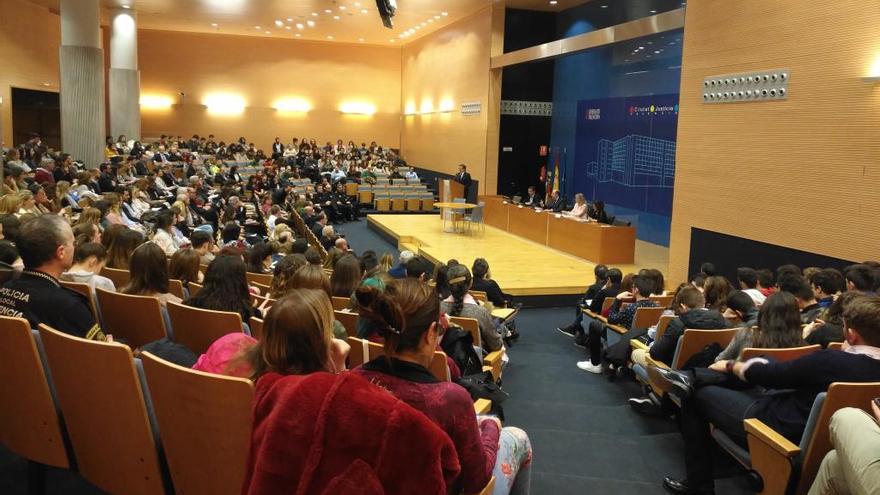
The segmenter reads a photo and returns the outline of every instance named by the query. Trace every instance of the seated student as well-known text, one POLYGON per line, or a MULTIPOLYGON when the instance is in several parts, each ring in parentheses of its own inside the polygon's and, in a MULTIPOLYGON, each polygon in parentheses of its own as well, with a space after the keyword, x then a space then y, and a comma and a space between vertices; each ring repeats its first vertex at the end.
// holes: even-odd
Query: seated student
POLYGON ((757 325, 758 317, 758 310, 754 303, 753 299, 743 291, 735 290, 727 297, 726 308, 723 313, 724 317, 739 327, 751 327, 757 325))
POLYGON ((211 234, 205 231, 196 230, 190 238, 191 247, 195 253, 199 255, 200 260, 200 264, 209 264, 215 257, 215 253, 219 250, 217 247, 211 234))
POLYGON ((384 342, 385 355, 374 359, 352 371, 391 393, 425 414, 449 435, 455 446, 461 466, 461 474, 455 483, 454 493, 477 493, 484 487, 494 473, 496 479, 495 494, 528 493, 530 480, 531 448, 528 437, 523 430, 511 427, 502 428, 495 417, 479 416, 474 420, 472 399, 465 389, 451 382, 439 382, 428 369, 442 337, 443 330, 438 322, 440 317, 439 298, 434 289, 422 281, 407 278, 393 282, 394 289, 382 293, 375 290, 373 304, 362 309, 362 315, 372 321, 384 342))
POLYGON ((16 243, 24 264, 24 269, 18 278, 5 282, 0 290, 0 315, 26 318, 34 329, 42 322, 61 332, 92 340, 107 340, 94 318, 88 299, 80 293, 60 286, 58 280, 63 272, 72 266, 74 254, 74 236, 70 226, 63 217, 56 215, 42 215, 22 224, 17 234, 16 243))
POLYGON ((524 205, 539 208, 543 207, 543 200, 537 193, 535 186, 529 186, 528 188, 527 195, 523 203, 524 205))
MULTIPOLYGON (((792 361, 774 363, 761 356, 744 362, 725 360, 714 363, 709 369, 699 368, 688 373, 650 367, 648 371, 659 387, 681 405, 679 422, 684 440, 686 479, 664 478, 663 485, 669 492, 682 494, 713 493, 714 488, 712 451, 714 447, 709 425, 721 430, 734 441, 747 448, 743 419, 757 418, 792 442, 800 443, 816 394, 826 391, 833 382, 880 382, 880 297, 862 296, 853 300, 844 313, 846 340, 845 351, 821 350, 792 361), (762 387, 767 393, 754 388, 742 391, 743 384, 762 387), (733 388, 723 386, 732 382, 733 388)), ((781 292, 770 297, 765 305, 774 305, 781 292)))
MULTIPOLYGON (((140 233, 120 225, 119 231, 110 237, 110 241, 107 249, 108 253, 106 265, 108 268, 128 270, 130 262, 131 254, 134 250, 144 242, 144 236, 140 233)), ((108 228, 108 233, 112 230, 108 228)), ((106 241, 108 236, 103 240, 106 241)))
POLYGON ((119 291, 130 295, 151 296, 158 298, 162 306, 166 306, 167 302, 182 303, 181 299, 169 292, 168 262, 162 249, 155 243, 149 242, 143 244, 134 250, 131 257, 130 269, 130 279, 128 284, 119 291))
POLYGON ((843 408, 834 413, 829 424, 829 434, 831 443, 834 449, 828 452, 823 459, 808 495, 824 495, 867 494, 880 493, 880 440, 880 407, 872 400, 872 415, 858 408, 852 407, 843 408))
POLYGON ((755 303, 756 306, 761 306, 766 298, 766 296, 757 288, 758 280, 757 272, 753 269, 748 267, 741 267, 737 269, 737 278, 740 289, 751 297, 755 303))
POLYGON ((787 348, 805 345, 802 335, 800 315, 799 309, 794 296, 787 292, 777 292, 767 299, 758 312, 757 326, 741 328, 725 349, 717 356, 716 361, 739 359, 743 349, 750 347, 763 348, 787 348))
POLYGON ((826 309, 830 307, 833 303, 837 294, 838 294, 844 289, 845 280, 843 276, 839 271, 832 268, 827 268, 821 270, 810 277, 809 281, 814 293, 817 302, 821 308, 826 309))
POLYGON ((331 296, 350 298, 361 282, 363 275, 359 259, 351 254, 344 254, 337 262, 335 267, 330 277, 331 296))
POLYGON ((109 278, 99 275, 106 261, 107 254, 106 250, 101 244, 92 242, 87 242, 76 246, 74 253, 73 264, 70 269, 61 274, 61 280, 88 284, 93 294, 96 288, 100 288, 109 291, 116 291, 115 284, 109 278))
POLYGON ((190 282, 201 284, 204 277, 201 271, 200 258, 198 252, 191 248, 186 248, 178 251, 172 256, 169 262, 169 279, 180 280, 184 288, 188 290, 190 282))
POLYGON ((421 257, 415 256, 406 263, 406 274, 407 278, 413 278, 426 281, 428 276, 426 268, 427 261, 423 260, 421 257))
POLYGON ((702 290, 705 299, 706 307, 710 309, 722 312, 727 308, 727 301, 733 289, 726 277, 720 276, 709 276, 704 279, 702 290))
POLYGON ((449 493, 460 470, 452 442, 445 433, 425 416, 389 394, 378 392, 374 385, 353 373, 333 374, 344 369, 348 344, 330 338, 333 314, 329 298, 322 291, 298 290, 280 300, 269 310, 264 323, 264 338, 244 355, 253 370, 255 393, 251 445, 242 493, 344 493, 358 491, 368 479, 374 491, 394 495, 417 493, 429 485, 435 493, 449 493))
MULTIPOLYGON (((650 348, 650 356, 655 360, 668 364, 672 363, 678 341, 686 329, 723 329, 728 327, 728 321, 716 310, 706 308, 704 296, 696 288, 686 287, 678 292, 673 303, 673 308, 677 316, 670 321, 663 336, 652 344, 650 348)), ((645 351, 633 351, 632 361, 645 366, 644 355, 645 351)))
POLYGON ((776 289, 776 284, 774 275, 772 271, 768 269, 758 269, 756 271, 758 283, 757 288, 765 297, 769 297, 776 289))
POLYGON ((467 292, 471 289, 472 279, 471 274, 465 266, 458 264, 449 267, 447 272, 449 288, 452 294, 441 302, 441 310, 450 316, 478 319, 482 346, 488 352, 493 352, 499 350, 503 347, 503 340, 489 312, 478 304, 476 300, 467 292))
POLYGON ((807 344, 811 345, 816 344, 820 344, 823 348, 827 348, 828 344, 834 342, 842 342, 845 336, 844 331, 843 313, 852 300, 861 294, 856 291, 849 291, 840 295, 829 308, 823 311, 818 318, 811 323, 805 326, 802 334, 807 344))
POLYGON ((174 215, 169 209, 161 213, 157 216, 156 229, 153 239, 154 243, 159 246, 167 257, 171 257, 181 246, 173 232, 174 215))
POLYGON ((413 252, 408 250, 405 250, 400 252, 398 259, 398 264, 389 270, 388 271, 388 275, 393 278, 397 279, 401 279, 406 277, 406 271, 405 266, 407 262, 415 256, 413 252))
POLYGON ((588 205, 582 193, 576 193, 574 199, 575 197, 575 204, 571 210, 565 214, 573 218, 587 218, 588 209, 588 205))
MULTIPOLYGON (((19 276, 23 266, 18 250, 15 244, 8 240, 0 240, 0 285, 19 276)), ((2 227, 0 227, 0 235, 2 235, 2 227)))
POLYGON ((800 310, 802 324, 808 324, 815 320, 823 310, 819 305, 815 298, 813 291, 810 285, 802 276, 793 274, 781 276, 778 280, 778 290, 788 292, 794 295, 800 310))
POLYGON ((551 210, 557 213, 561 212, 567 209, 567 204, 564 198, 562 198, 558 190, 555 190, 551 193, 550 200, 546 205, 546 209, 551 210))
POLYGON ((248 254, 248 262, 247 271, 251 273, 264 274, 272 273, 271 269, 273 252, 271 246, 261 241, 252 246, 248 254))
POLYGON ((496 281, 492 280, 488 262, 483 258, 476 258, 472 266, 473 283, 472 290, 485 292, 489 301, 497 308, 510 307, 513 302, 513 296, 503 293, 496 281))
MULTIPOLYGON (((633 292, 622 292, 618 294, 607 319, 608 324, 618 325, 629 330, 636 312, 639 307, 655 307, 656 303, 649 299, 655 284, 654 280, 642 275, 638 275, 633 278, 633 292), (625 308, 621 309, 622 301, 633 301, 625 308)), ((602 372, 602 344, 601 339, 606 328, 598 321, 591 320, 584 329, 586 334, 583 344, 589 351, 590 359, 576 363, 579 368, 588 372, 598 374, 602 372)))
POLYGON ((856 291, 864 293, 873 293, 875 282, 875 269, 865 264, 857 264, 847 267, 844 273, 847 291, 856 291))
POLYGON ((262 312, 252 305, 246 277, 246 265, 240 256, 220 255, 209 265, 205 274, 203 288, 195 295, 186 300, 184 304, 193 307, 218 311, 236 312, 240 314, 243 323, 247 323, 252 316, 262 318, 262 312))

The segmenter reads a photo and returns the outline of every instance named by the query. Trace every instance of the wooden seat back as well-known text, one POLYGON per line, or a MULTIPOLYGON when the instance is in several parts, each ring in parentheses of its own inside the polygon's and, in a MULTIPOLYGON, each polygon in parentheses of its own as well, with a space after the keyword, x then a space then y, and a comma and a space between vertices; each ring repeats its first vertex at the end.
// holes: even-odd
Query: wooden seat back
POLYGON ((790 348, 773 349, 755 348, 746 348, 742 351, 740 361, 746 361, 752 358, 762 356, 772 358, 777 361, 782 362, 794 360, 822 349, 819 344, 812 345, 790 348))
POLYGON ((673 295, 652 295, 648 298, 662 308, 669 308, 673 301, 674 297, 673 295))
POLYGON ((669 323, 677 316, 673 315, 662 315, 657 323, 655 336, 654 340, 657 341, 664 335, 669 323))
POLYGON ((141 356, 172 479, 176 493, 186 494, 206 493, 235 495, 239 493, 244 479, 251 432, 252 408, 254 389, 250 380, 201 372, 176 365, 145 352, 141 356))
POLYGON ((365 363, 368 359, 368 354, 367 341, 353 336, 350 336, 346 339, 350 346, 350 350, 347 359, 349 369, 352 369, 365 363))
POLYGON ((85 283, 60 280, 60 285, 67 288, 75 291, 87 297, 93 315, 96 321, 100 321, 100 315, 95 302, 95 297, 89 284, 85 283))
POLYGON ((169 279, 169 292, 182 300, 187 299, 187 295, 184 291, 184 287, 182 281, 177 279, 169 279))
POLYGON ((442 351, 435 351, 430 365, 429 370, 439 381, 444 382, 451 381, 451 375, 447 360, 447 355, 442 351))
POLYGON ((635 329, 643 329, 651 327, 658 324, 659 320, 666 308, 662 307, 640 307, 637 308, 630 328, 635 329))
POLYGON ((349 306, 351 299, 345 297, 333 296, 332 301, 333 309, 336 310, 340 310, 340 311, 345 309, 349 306))
POLYGON ((167 308, 174 334, 174 340, 186 346, 196 354, 204 353, 215 340, 227 334, 242 331, 242 323, 240 314, 234 312, 216 311, 192 307, 171 302, 167 302, 167 308))
POLYGON ((683 364, 695 354, 699 352, 705 347, 714 343, 718 343, 723 348, 727 346, 740 329, 734 328, 732 329, 706 330, 686 329, 679 340, 674 359, 671 367, 674 369, 680 369, 683 364))
POLYGON ((202 285, 192 282, 188 283, 188 288, 189 296, 192 297, 196 296, 200 291, 203 287, 202 285))
POLYGON ((832 350, 843 350, 843 342, 832 342, 827 345, 827 349, 832 350))
POLYGON ((77 462, 79 473, 87 480, 106 492, 144 495, 165 493, 153 431, 151 427, 140 382, 130 348, 124 344, 90 341, 62 333, 41 324, 39 330, 57 393, 59 403, 77 462))
POLYGON ((476 301, 485 303, 489 301, 488 300, 487 293, 483 291, 470 290, 469 292, 476 301))
POLYGON ((161 305, 158 298, 151 296, 137 296, 108 291, 97 288, 96 293, 101 308, 104 324, 103 331, 126 343, 134 349, 167 336, 167 331, 161 311, 161 305))
POLYGON ((257 340, 262 340, 264 335, 263 328, 264 320, 255 317, 251 317, 248 322, 252 337, 257 340))
POLYGON ((457 317, 449 316, 450 322, 460 326, 471 334, 475 346, 482 347, 480 329, 478 320, 474 318, 457 317))
POLYGON ((271 287, 273 276, 272 274, 262 274, 258 273, 247 272, 246 277, 249 283, 254 284, 259 284, 266 287, 271 287))
POLYGON ((29 322, 24 318, 0 317, 0 405, 0 443, 18 455, 28 460, 61 468, 69 468, 69 462, 65 447, 57 409, 29 322))
POLYGON ((602 315, 603 314, 611 308, 616 298, 614 297, 606 297, 603 302, 601 310, 602 315))
POLYGON ((338 310, 334 310, 335 319, 341 323, 350 337, 357 337, 357 323, 359 315, 356 313, 338 310))
POLYGON ((128 270, 116 269, 105 267, 100 272, 101 275, 110 279, 118 290, 120 290, 129 284, 130 277, 130 273, 128 270))

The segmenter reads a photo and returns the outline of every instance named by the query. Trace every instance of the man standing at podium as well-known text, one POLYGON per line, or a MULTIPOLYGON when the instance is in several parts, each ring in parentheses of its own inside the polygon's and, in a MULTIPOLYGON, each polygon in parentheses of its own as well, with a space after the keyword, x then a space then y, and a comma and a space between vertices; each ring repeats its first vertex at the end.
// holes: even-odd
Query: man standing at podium
POLYGON ((464 195, 465 199, 469 198, 469 189, 471 182, 471 178, 470 174, 466 171, 466 165, 460 163, 459 167, 459 171, 456 175, 454 179, 457 182, 463 185, 464 191, 464 195))

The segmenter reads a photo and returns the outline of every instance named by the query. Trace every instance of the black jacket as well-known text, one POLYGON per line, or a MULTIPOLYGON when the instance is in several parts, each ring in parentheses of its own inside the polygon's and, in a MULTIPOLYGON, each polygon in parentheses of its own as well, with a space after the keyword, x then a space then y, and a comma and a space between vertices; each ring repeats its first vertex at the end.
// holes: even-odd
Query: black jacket
POLYGON ((723 329, 728 327, 728 323, 719 311, 713 310, 693 309, 670 321, 663 336, 650 347, 650 354, 653 359, 669 364, 673 360, 679 338, 683 335, 685 329, 723 329))
POLYGON ((473 280, 472 289, 475 290, 485 292, 487 295, 487 299, 496 307, 505 307, 509 299, 513 299, 509 296, 504 294, 497 283, 493 280, 481 279, 475 278, 473 280))
POLYGON ((84 295, 61 286, 54 278, 46 273, 24 270, 18 279, 7 281, 0 289, 0 315, 27 318, 32 328, 37 328, 38 324, 43 323, 59 331, 85 339, 104 340, 104 335, 93 317, 88 300, 84 295))
POLYGON ((593 296, 589 309, 594 313, 599 314, 601 311, 604 300, 608 297, 616 297, 620 292, 620 284, 614 284, 609 287, 601 289, 593 296))
POLYGON ((546 205, 545 209, 551 210, 555 212, 560 212, 567 209, 567 204, 564 198, 560 196, 556 201, 550 200, 546 205))

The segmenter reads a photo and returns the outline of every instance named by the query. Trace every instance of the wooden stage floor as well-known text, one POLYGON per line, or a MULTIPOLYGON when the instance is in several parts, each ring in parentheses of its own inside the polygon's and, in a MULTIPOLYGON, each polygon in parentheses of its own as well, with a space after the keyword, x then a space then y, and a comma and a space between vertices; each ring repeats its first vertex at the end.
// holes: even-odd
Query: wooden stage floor
MULTIPOLYGON (((580 295, 593 280, 594 263, 590 262, 508 233, 490 226, 485 226, 485 234, 475 230, 472 234, 443 232, 440 215, 378 214, 371 214, 366 217, 369 227, 395 240, 401 250, 408 249, 436 264, 455 259, 469 267, 475 258, 482 257, 488 261, 492 277, 496 280, 504 291, 519 296, 580 295)), ((657 268, 667 274, 668 258, 668 248, 640 241, 636 241, 636 265, 617 265, 625 274, 643 268, 657 268)))

